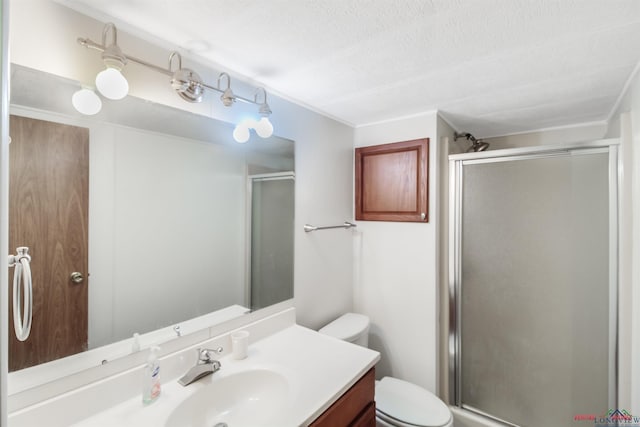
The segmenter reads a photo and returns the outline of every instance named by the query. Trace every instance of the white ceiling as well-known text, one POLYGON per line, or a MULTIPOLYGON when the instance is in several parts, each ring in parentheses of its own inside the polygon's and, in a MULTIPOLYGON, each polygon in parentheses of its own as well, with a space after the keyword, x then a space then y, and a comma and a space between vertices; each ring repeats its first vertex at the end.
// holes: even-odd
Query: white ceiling
POLYGON ((171 44, 192 50, 208 62, 249 78, 290 99, 355 126, 438 110, 459 131, 468 131, 480 138, 554 127, 607 120, 640 58, 640 0, 196 0, 61 0, 66 4, 99 18, 129 25, 171 44))

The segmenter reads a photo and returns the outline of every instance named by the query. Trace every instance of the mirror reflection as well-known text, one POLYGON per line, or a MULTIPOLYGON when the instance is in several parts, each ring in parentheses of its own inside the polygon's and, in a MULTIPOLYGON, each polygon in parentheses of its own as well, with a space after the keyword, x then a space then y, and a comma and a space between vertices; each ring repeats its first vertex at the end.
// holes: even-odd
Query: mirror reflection
POLYGON ((231 137, 233 125, 129 96, 115 104, 105 103, 101 112, 91 118, 77 114, 69 102, 79 83, 14 64, 11 77, 10 162, 10 248, 29 246, 32 263, 34 311, 31 337, 25 342, 17 341, 10 330, 10 370, 18 370, 164 328, 174 329, 175 335, 191 332, 187 319, 202 318, 206 323, 209 313, 224 310, 228 319, 293 297, 294 143, 281 138, 251 139, 245 144, 236 144, 231 137))

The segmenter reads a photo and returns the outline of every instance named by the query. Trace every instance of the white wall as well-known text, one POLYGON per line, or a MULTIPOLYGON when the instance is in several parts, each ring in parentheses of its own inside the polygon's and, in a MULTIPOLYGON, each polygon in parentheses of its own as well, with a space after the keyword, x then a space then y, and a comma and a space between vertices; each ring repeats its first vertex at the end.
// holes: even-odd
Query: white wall
POLYGON ((366 146, 430 137, 429 158, 429 223, 414 223, 359 221, 354 242, 354 309, 371 317, 370 347, 381 352, 382 361, 377 365, 377 377, 389 375, 416 383, 434 392, 436 388, 437 351, 436 347, 438 332, 437 312, 436 247, 438 221, 437 180, 439 145, 436 129, 437 125, 437 113, 432 113, 400 120, 360 127, 355 130, 355 147, 366 146))
POLYGON ((113 340, 123 339, 135 332, 147 332, 231 305, 244 303, 244 279, 245 193, 246 186, 244 159, 221 146, 126 128, 116 128, 112 143, 114 163, 111 180, 114 186, 113 203, 102 199, 103 207, 113 211, 115 233, 110 236, 114 248, 113 281, 113 340))
MULTIPOLYGON (((304 234, 303 227, 304 223, 320 224, 336 224, 352 218, 352 196, 353 128, 276 96, 269 95, 269 103, 274 113, 271 118, 277 135, 294 140, 296 144, 295 162, 296 168, 295 300, 300 324, 316 328, 321 326, 339 314, 352 309, 352 241, 353 237, 350 233, 330 232, 304 234)), ((99 54, 76 44, 76 37, 88 37, 100 42, 103 23, 81 15, 48 0, 22 0, 11 3, 11 60, 16 63, 90 84, 102 67, 99 54)), ((237 103, 231 108, 224 108, 215 96, 208 95, 202 104, 185 103, 172 91, 165 76, 131 63, 123 71, 129 82, 131 95, 235 123, 248 114, 256 114, 254 106, 237 103)), ((159 65, 166 64, 171 46, 155 46, 127 34, 121 25, 118 34, 118 42, 124 52, 159 65)), ((217 71, 189 60, 189 54, 184 54, 183 65, 197 70, 205 81, 214 82, 218 75, 217 71)), ((255 87, 243 83, 239 77, 231 72, 235 93, 250 97, 255 87)))
POLYGON ((353 129, 310 111, 281 100, 276 100, 270 103, 274 112, 277 107, 282 115, 290 118, 280 124, 281 134, 296 141, 295 162, 296 172, 294 297, 298 323, 304 326, 318 329, 339 315, 352 309, 353 299, 353 272, 352 233, 344 230, 333 230, 305 233, 302 226, 307 223, 315 225, 336 225, 353 218, 353 190, 351 184, 353 173, 353 129))
POLYGON ((621 193, 620 254, 621 260, 620 271, 621 297, 620 301, 621 339, 620 345, 621 389, 624 399, 620 404, 634 414, 640 413, 640 266, 639 262, 640 246, 640 223, 638 215, 640 211, 640 138, 640 81, 639 64, 630 79, 617 108, 612 114, 608 131, 606 137, 621 137, 621 152, 623 157, 622 184, 621 193))
MULTIPOLYGON (((543 145, 550 145, 565 144, 581 142, 600 139, 604 137, 608 125, 604 122, 597 122, 595 123, 586 123, 569 126, 504 136, 484 139, 484 141, 489 142, 491 150, 513 148, 538 146, 543 145)), ((464 152, 471 145, 464 139, 460 139, 453 144, 458 148, 458 152, 464 152)))

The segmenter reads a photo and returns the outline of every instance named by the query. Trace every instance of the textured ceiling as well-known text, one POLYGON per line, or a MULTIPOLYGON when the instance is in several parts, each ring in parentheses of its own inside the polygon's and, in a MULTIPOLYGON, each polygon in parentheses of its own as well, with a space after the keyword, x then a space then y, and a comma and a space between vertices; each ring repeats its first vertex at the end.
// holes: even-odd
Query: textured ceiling
POLYGON ((247 77, 292 100, 356 126, 436 110, 460 131, 468 131, 480 138, 581 123, 607 120, 640 58, 640 0, 233 0, 60 0, 65 4, 98 18, 126 24, 154 37, 195 52, 207 61, 247 77))

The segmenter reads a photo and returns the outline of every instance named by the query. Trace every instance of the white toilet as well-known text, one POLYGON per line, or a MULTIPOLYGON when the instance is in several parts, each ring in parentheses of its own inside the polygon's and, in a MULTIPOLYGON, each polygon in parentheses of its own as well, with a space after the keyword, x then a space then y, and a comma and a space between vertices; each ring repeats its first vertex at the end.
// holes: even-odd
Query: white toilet
MULTIPOLYGON (((385 377, 376 382, 375 398, 376 404, 376 426, 381 427, 451 427, 453 423, 452 415, 448 407, 432 393, 425 389, 409 382, 390 377, 385 377)), ((347 313, 320 329, 320 333, 363 346, 368 347, 369 318, 363 314, 347 313)))

